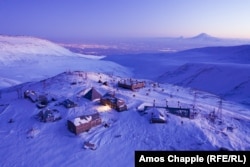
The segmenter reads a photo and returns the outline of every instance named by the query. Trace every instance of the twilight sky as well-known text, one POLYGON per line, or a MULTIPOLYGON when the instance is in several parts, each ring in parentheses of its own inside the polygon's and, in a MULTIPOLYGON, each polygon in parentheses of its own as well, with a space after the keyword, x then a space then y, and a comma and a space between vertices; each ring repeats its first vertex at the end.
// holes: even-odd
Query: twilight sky
POLYGON ((187 37, 194 36, 200 33, 204 32, 213 36, 231 38, 250 38, 250 0, 158 0, 0 0, 0 34, 13 35, 28 35, 57 40, 106 37, 175 37, 182 36, 187 37))

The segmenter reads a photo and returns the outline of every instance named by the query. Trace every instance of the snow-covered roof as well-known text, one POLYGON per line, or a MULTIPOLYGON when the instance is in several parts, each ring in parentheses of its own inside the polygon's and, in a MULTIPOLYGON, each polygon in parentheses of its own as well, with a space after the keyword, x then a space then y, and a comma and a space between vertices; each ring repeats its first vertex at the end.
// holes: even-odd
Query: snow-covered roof
POLYGON ((156 119, 166 120, 165 115, 164 113, 156 108, 151 108, 153 109, 149 109, 151 110, 153 114, 152 113, 152 118, 158 118, 156 119))
POLYGON ((92 116, 87 116, 82 119, 79 117, 78 117, 73 120, 73 122, 75 126, 79 126, 79 125, 87 123, 91 121, 92 120, 92 116))

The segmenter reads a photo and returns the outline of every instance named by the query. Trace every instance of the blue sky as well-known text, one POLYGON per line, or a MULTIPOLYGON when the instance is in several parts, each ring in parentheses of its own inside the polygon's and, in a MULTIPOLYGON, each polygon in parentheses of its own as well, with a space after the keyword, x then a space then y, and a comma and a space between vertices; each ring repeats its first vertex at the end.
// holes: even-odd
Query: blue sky
POLYGON ((108 37, 176 37, 180 36, 189 37, 204 32, 217 37, 236 38, 250 38, 250 23, 249 19, 250 13, 250 0, 156 0, 65 0, 0 0, 0 34, 13 35, 28 35, 52 39, 74 39, 108 37))

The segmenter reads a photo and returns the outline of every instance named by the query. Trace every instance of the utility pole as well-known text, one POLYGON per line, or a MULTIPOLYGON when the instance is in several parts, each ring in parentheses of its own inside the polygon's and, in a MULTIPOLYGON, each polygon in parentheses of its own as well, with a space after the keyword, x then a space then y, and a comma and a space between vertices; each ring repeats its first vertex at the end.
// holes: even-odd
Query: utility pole
POLYGON ((196 105, 196 103, 197 95, 195 91, 194 95, 193 104, 193 109, 195 109, 196 105))
POLYGON ((219 103, 218 112, 217 110, 218 116, 218 117, 221 121, 222 119, 222 99, 220 99, 219 103))

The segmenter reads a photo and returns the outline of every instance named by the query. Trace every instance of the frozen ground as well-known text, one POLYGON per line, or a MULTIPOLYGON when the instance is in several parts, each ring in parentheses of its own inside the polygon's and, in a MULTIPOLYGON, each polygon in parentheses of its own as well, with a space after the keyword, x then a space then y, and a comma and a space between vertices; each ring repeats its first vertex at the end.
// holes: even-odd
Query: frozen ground
POLYGON ((250 139, 249 134, 250 116, 249 109, 237 104, 227 101, 222 101, 222 115, 221 119, 216 119, 214 123, 208 119, 209 113, 215 109, 216 112, 219 106, 218 102, 220 98, 214 95, 207 93, 184 88, 168 84, 162 84, 154 88, 153 81, 147 80, 146 87, 135 92, 121 88, 117 88, 116 83, 121 77, 109 76, 99 73, 87 73, 87 79, 80 78, 78 73, 82 73, 85 77, 86 72, 70 72, 72 73, 63 73, 52 78, 40 82, 28 83, 21 86, 5 89, 3 90, 1 95, 0 104, 9 104, 0 113, 0 124, 1 149, 0 153, 1 161, 1 166, 53 166, 57 165, 74 166, 112 166, 115 164, 121 166, 134 166, 134 150, 218 150, 223 147, 232 150, 250 150, 250 139), (40 111, 33 102, 27 99, 18 98, 17 90, 26 90, 26 89, 49 94, 57 97, 57 101, 49 103, 49 108, 58 109, 62 115, 62 119, 56 122, 50 123, 44 123, 35 119, 35 115, 40 111), (151 113, 155 110, 148 110, 144 114, 137 110, 139 108, 144 105, 153 105, 153 100, 156 100, 156 106, 165 106, 167 100, 169 106, 177 107, 179 101, 180 105, 184 107, 191 107, 195 102, 197 115, 194 119, 183 118, 169 113, 165 110, 160 108, 167 118, 167 123, 161 124, 150 124, 151 113), (95 87, 98 91, 103 93, 107 92, 114 91, 117 96, 125 100, 128 106, 128 111, 118 112, 105 106, 101 106, 98 102, 92 102, 82 97, 77 97, 78 92, 83 91, 91 87, 95 87), (70 132, 67 128, 66 123, 68 119, 93 112, 100 112, 103 124, 92 129, 77 136, 70 132), (67 98, 73 100, 79 105, 75 108, 67 109, 60 105, 55 105, 67 98), (83 144, 86 140, 98 146, 96 150, 83 149, 83 144), (103 81, 109 81, 109 86, 105 86, 98 82, 100 76, 103 81), (105 128, 103 123, 108 123, 111 127, 105 128), (77 84, 71 85, 72 81, 77 81, 77 84), (194 93, 196 93, 196 98, 194 101, 194 93), (12 119, 12 123, 7 122, 12 119))

